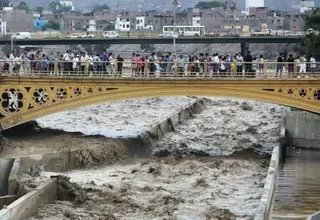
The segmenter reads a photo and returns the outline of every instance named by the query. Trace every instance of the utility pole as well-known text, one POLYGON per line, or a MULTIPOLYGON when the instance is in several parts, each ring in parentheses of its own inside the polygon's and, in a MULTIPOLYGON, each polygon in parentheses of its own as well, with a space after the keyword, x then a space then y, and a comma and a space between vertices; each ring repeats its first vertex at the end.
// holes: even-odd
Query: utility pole
POLYGON ((117 0, 117 10, 116 8, 117 16, 117 21, 118 19, 117 26, 117 31, 120 32, 120 24, 119 9, 119 0, 117 0))
POLYGON ((173 0, 174 12, 174 16, 173 20, 174 18, 173 24, 174 22, 173 35, 173 53, 176 54, 176 40, 177 36, 176 31, 176 9, 178 5, 178 0, 173 0))

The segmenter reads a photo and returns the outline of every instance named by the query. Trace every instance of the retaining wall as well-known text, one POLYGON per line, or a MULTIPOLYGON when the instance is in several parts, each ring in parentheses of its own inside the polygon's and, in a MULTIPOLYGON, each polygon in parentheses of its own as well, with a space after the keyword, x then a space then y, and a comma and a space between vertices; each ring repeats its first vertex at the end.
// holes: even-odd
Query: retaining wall
POLYGON ((33 215, 41 205, 51 202, 57 199, 58 191, 57 183, 57 179, 53 179, 41 185, 22 197, 12 203, 8 206, 1 210, 0 211, 0 220, 21 220, 33 215))
POLYGON ((289 142, 288 144, 298 147, 307 148, 320 148, 320 115, 315 114, 303 111, 287 111, 284 116, 285 124, 288 132, 289 142))
POLYGON ((265 182, 263 191, 259 206, 257 210, 257 213, 254 219, 255 220, 267 220, 272 206, 274 192, 275 192, 276 185, 279 166, 279 165, 282 161, 283 158, 285 158, 285 149, 287 145, 287 134, 286 129, 284 125, 281 126, 280 137, 280 141, 279 146, 274 147, 271 158, 267 175, 265 182))

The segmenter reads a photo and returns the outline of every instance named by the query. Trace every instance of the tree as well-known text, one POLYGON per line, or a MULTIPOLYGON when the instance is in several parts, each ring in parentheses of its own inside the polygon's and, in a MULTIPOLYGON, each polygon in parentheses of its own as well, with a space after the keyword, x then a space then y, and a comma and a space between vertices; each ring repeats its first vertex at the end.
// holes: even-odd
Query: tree
POLYGON ((53 1, 49 3, 49 8, 50 10, 54 15, 61 14, 61 13, 71 11, 71 7, 65 7, 61 5, 58 1, 53 1))
POLYGON ((3 7, 8 7, 10 3, 10 0, 0 0, 0 9, 3 9, 3 7))
POLYGON ((44 31, 48 29, 59 30, 60 30, 60 23, 57 22, 52 20, 49 20, 48 23, 47 23, 42 27, 42 31, 44 31))
POLYGON ((39 13, 39 14, 43 14, 42 13, 44 9, 45 8, 41 6, 37 6, 35 9, 35 11, 39 13))
POLYGON ((105 26, 103 30, 106 31, 110 31, 115 30, 115 25, 113 24, 109 24, 105 26))
POLYGON ((92 15, 93 14, 96 12, 103 11, 104 10, 108 10, 111 8, 106 4, 101 5, 99 4, 95 4, 92 10, 91 11, 92 15))
POLYGON ((196 6, 195 7, 195 8, 204 9, 216 8, 223 7, 226 5, 218 1, 214 1, 208 2, 201 1, 199 2, 198 2, 196 6))
POLYGON ((308 57, 313 56, 317 59, 315 60, 320 60, 320 10, 318 9, 314 9, 310 14, 305 17, 305 26, 306 34, 304 38, 300 43, 296 49, 300 54, 307 55, 308 57))
POLYGON ((27 2, 21 1, 15 8, 19 10, 23 10, 27 12, 27 13, 30 12, 30 8, 29 7, 26 3, 27 2))

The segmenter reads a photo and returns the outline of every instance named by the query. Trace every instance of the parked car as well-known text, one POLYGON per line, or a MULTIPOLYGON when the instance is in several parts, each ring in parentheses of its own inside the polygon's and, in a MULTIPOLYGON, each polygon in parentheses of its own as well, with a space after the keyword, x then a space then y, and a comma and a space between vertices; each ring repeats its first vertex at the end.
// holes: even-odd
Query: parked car
POLYGON ((93 38, 96 36, 94 34, 84 33, 86 32, 82 33, 74 33, 68 38, 74 38, 72 39, 79 38, 93 38))
POLYGON ((107 31, 103 32, 103 37, 106 38, 115 38, 119 37, 119 33, 116 31, 107 31))
POLYGON ((17 32, 16 34, 12 35, 12 38, 15 39, 30 39, 31 37, 31 33, 29 32, 17 32))

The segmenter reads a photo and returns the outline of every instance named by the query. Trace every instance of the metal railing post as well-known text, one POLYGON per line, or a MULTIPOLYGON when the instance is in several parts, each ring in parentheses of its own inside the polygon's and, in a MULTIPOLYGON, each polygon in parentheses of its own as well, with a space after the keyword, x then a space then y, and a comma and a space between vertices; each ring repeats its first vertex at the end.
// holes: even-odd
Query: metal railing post
POLYGON ((118 60, 115 60, 115 69, 114 67, 115 71, 115 76, 118 77, 119 76, 118 69, 118 60))
POLYGON ((89 61, 87 60, 85 60, 85 64, 84 75, 87 76, 89 75, 89 61))
POLYGON ((266 62, 264 62, 263 67, 263 77, 266 78, 267 78, 267 77, 268 63, 266 62))
POLYGON ((58 75, 59 67, 58 68, 59 65, 58 60, 55 60, 54 63, 54 69, 53 73, 54 71, 53 75, 58 75))
POLYGON ((144 77, 149 78, 148 68, 149 70, 148 66, 149 62, 147 61, 145 61, 144 65, 145 63, 144 68, 144 77))
POLYGON ((208 73, 208 68, 207 67, 208 63, 206 59, 204 62, 204 71, 203 69, 204 73, 204 77, 206 78, 208 73))

